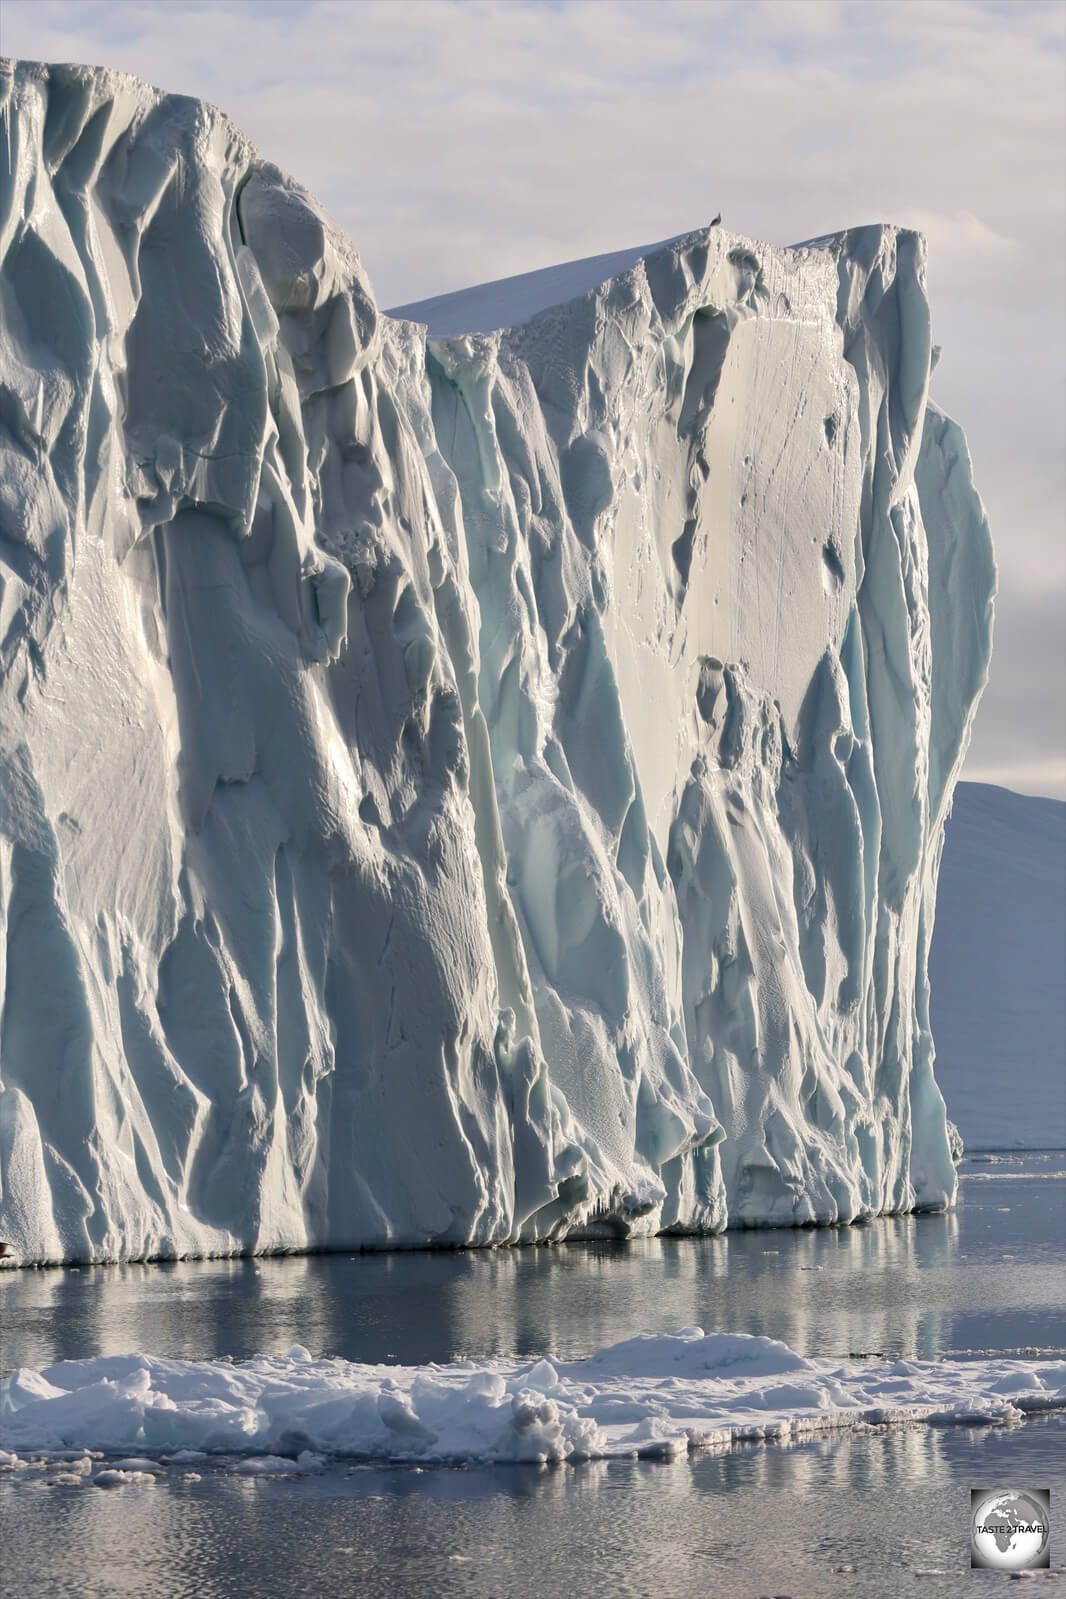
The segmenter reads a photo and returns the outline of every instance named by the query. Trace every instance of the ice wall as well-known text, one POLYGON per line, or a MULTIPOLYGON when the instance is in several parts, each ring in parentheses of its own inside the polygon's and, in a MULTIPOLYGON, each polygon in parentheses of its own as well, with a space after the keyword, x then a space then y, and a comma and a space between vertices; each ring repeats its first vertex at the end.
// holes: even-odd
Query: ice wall
POLYGON ((920 237, 880 226, 780 251, 713 228, 670 242, 594 289, 504 332, 428 340, 421 324, 379 314, 354 250, 305 192, 260 158, 220 112, 107 71, 8 64, 3 77, 0 260, 0 1233, 22 1261, 504 1240, 832 1220, 950 1202, 955 1188, 943 1103, 933 1079, 926 965, 942 825, 988 659, 994 565, 961 434, 926 403, 931 349, 920 237))

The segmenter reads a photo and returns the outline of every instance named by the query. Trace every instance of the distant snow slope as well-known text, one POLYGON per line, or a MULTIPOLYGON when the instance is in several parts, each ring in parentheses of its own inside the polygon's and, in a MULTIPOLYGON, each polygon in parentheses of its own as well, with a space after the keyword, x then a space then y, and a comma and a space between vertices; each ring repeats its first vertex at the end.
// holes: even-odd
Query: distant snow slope
POLYGON ((691 234, 649 245, 639 246, 556 265, 390 308, 386 315, 426 324, 429 336, 482 333, 514 327, 542 311, 588 294, 613 278, 622 275, 646 257, 663 250, 691 234))
POLYGON ((931 1001, 938 1081, 968 1149, 1066 1148, 1066 803, 1026 796, 986 784, 960 783, 957 788, 945 840, 930 961, 931 1001))
POLYGON ((105 70, 5 63, 0 78, 0 1234, 21 1261, 510 1240, 831 1221, 950 1203, 956 1190, 944 1105, 933 1076, 926 965, 943 823, 989 659, 994 559, 962 432, 928 403, 930 319, 921 236, 874 225, 789 251, 708 228, 654 249, 536 275, 506 315, 570 294, 503 332, 446 338, 380 313, 353 245, 298 185, 264 161, 220 111, 105 70))

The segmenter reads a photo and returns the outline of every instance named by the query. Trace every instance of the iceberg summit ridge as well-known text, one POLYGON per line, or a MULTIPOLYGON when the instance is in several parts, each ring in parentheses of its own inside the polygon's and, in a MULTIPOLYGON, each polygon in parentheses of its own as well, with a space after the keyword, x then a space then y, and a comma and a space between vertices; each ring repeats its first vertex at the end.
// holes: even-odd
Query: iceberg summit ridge
POLYGON ((605 281, 508 329, 432 338, 417 320, 382 315, 348 238, 216 110, 106 70, 6 62, 0 82, 7 162, 0 174, 0 1230, 23 1263, 359 1247, 441 1246, 823 1222, 951 1204, 956 1186, 945 1108, 934 1078, 926 964, 943 827, 989 658, 995 566, 962 432, 929 402, 930 327, 921 236, 873 225, 788 251, 708 228, 654 248, 605 281))

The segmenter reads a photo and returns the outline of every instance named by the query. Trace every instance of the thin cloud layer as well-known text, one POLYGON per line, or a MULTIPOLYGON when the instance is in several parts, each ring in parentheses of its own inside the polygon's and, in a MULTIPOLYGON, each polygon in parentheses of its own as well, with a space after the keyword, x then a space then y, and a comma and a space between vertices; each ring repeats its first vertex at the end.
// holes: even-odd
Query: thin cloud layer
POLYGON ((1066 572, 1063 471, 1066 260, 1063 63, 1066 14, 1059 5, 926 0, 920 5, 789 0, 527 3, 504 0, 216 0, 166 7, 140 0, 5 0, 0 27, 5 54, 108 64, 223 106, 268 157, 299 176, 351 231, 384 306, 680 232, 722 211, 733 228, 781 244, 868 220, 897 220, 927 232, 936 338, 945 348, 933 393, 966 427, 998 546, 1002 595, 992 682, 979 718, 969 768, 1021 788, 1066 794, 1066 572))

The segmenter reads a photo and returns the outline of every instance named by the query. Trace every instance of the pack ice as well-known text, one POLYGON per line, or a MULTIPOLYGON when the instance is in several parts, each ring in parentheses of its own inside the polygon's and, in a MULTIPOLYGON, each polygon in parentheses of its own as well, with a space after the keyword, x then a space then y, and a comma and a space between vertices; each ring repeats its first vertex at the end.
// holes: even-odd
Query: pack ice
POLYGON ((873 1426, 1012 1423, 1026 1415, 1066 1407, 1066 1362, 1058 1360, 877 1361, 807 1359, 769 1337, 704 1332, 696 1326, 675 1334, 639 1335, 580 1360, 498 1360, 409 1367, 313 1359, 304 1347, 239 1363, 167 1360, 136 1353, 61 1362, 40 1372, 22 1368, 0 1381, 0 1473, 73 1467, 72 1480, 116 1487, 222 1454, 239 1473, 286 1476, 322 1469, 331 1456, 410 1462, 554 1462, 630 1456, 666 1457, 748 1441, 786 1442, 873 1426), (101 1470, 92 1452, 126 1457, 101 1470))
POLYGON ((875 225, 783 250, 708 228, 647 250, 488 287, 426 317, 382 315, 352 246, 303 189, 263 160, 219 111, 105 70, 7 63, 0 81, 0 529, 0 1234, 23 1262, 509 1240, 834 1221, 951 1202, 956 1188, 945 1107, 934 1078, 926 967, 943 824, 988 660, 995 567, 962 433, 929 403, 930 325, 920 236, 875 225))

